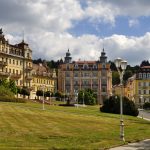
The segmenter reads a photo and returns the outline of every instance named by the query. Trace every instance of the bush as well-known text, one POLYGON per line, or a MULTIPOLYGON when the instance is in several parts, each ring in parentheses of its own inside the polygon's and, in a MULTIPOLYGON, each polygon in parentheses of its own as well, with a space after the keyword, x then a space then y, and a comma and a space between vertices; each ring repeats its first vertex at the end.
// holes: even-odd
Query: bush
POLYGON ((146 109, 150 109, 150 102, 146 102, 145 104, 144 102, 143 108, 146 109))
POLYGON ((0 96, 0 102, 12 102, 21 103, 25 103, 26 101, 27 100, 23 99, 12 97, 4 96, 0 96))
POLYGON ((0 96, 5 97, 6 96, 12 98, 14 98, 14 93, 10 91, 11 90, 7 88, 2 85, 0 87, 0 96))
MULTIPOLYGON (((100 109, 101 112, 111 113, 120 114, 120 98, 118 97, 116 98, 115 96, 111 96, 110 98, 105 100, 104 103, 104 104, 100 109)), ((128 115, 134 116, 138 116, 139 112, 134 103, 134 102, 125 97, 123 97, 123 114, 128 115)))

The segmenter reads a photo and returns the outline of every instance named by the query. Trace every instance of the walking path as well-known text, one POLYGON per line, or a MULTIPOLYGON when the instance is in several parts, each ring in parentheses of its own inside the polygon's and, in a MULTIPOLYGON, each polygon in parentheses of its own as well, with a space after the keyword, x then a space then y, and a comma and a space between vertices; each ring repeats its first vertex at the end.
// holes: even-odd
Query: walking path
POLYGON ((149 139, 135 143, 131 143, 127 145, 122 146, 109 149, 110 150, 150 150, 150 139, 149 139))

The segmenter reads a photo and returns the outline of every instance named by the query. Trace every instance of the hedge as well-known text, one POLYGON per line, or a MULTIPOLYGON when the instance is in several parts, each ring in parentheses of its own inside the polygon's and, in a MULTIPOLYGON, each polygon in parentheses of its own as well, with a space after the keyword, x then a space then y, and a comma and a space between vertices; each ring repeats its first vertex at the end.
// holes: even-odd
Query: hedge
POLYGON ((26 99, 18 98, 13 98, 5 96, 0 96, 0 102, 12 102, 21 103, 25 103, 26 101, 26 99))

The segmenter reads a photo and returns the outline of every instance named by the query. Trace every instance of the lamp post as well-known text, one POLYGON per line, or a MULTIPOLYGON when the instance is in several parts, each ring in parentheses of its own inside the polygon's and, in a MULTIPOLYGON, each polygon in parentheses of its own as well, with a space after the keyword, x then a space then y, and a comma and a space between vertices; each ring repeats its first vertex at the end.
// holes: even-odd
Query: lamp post
POLYGON ((44 101, 44 84, 43 87, 43 99, 42 104, 43 102, 43 108, 41 109, 45 110, 44 101))
POLYGON ((75 96, 75 101, 77 101, 77 109, 78 107, 78 90, 74 90, 75 96))
POLYGON ((85 106, 84 97, 84 90, 83 93, 83 106, 85 106))
POLYGON ((120 100, 120 139, 123 141, 125 141, 124 134, 124 128, 123 113, 123 105, 122 96, 123 92, 122 94, 123 80, 123 76, 127 65, 127 61, 120 59, 122 58, 118 58, 116 59, 115 59, 114 63, 115 63, 117 70, 119 74, 120 80, 121 91, 120 100))
MULTIPOLYGON (((141 102, 140 102, 142 110, 141 113, 143 110, 143 95, 140 95, 141 102)), ((142 120, 143 118, 143 112, 142 114, 142 120)))

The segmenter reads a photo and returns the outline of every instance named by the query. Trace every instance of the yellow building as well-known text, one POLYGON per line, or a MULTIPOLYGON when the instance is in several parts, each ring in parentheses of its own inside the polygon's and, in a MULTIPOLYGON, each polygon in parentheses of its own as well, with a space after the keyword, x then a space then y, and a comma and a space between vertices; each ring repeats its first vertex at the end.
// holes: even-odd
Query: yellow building
POLYGON ((135 91, 135 100, 137 104, 142 105, 146 102, 150 102, 150 66, 143 66, 143 68, 142 66, 136 75, 135 91))
POLYGON ((26 87, 31 91, 30 94, 30 98, 34 98, 36 90, 44 83, 46 87, 47 87, 53 92, 56 87, 53 86, 56 86, 56 73, 47 69, 47 73, 45 70, 42 70, 43 72, 39 74, 38 73, 35 66, 37 66, 32 63, 32 50, 30 49, 28 44, 24 42, 24 40, 20 43, 15 45, 9 44, 8 40, 6 40, 4 35, 3 34, 2 29, 0 29, 0 79, 4 78, 14 80, 17 86, 23 88, 21 87, 26 87), (40 82, 37 84, 36 85, 37 78, 40 82), (54 73, 54 75, 51 74, 54 73), (55 85, 54 83, 55 80, 55 85))
POLYGON ((76 61, 72 61, 72 59, 69 49, 65 57, 64 63, 59 66, 58 73, 58 90, 63 93, 69 94, 72 99, 74 99, 75 95, 75 91, 78 91, 86 89, 92 89, 97 95, 99 105, 100 104, 102 104, 105 99, 111 95, 112 91, 112 76, 110 68, 110 64, 107 62, 107 58, 103 49, 100 58, 100 60, 96 61, 80 61, 82 60, 76 61))
POLYGON ((39 63, 41 64, 33 64, 33 68, 32 75, 33 76, 32 85, 33 89, 32 94, 32 98, 37 98, 36 95, 36 91, 39 90, 50 91, 50 93, 54 93, 55 92, 56 82, 56 74, 55 69, 51 70, 48 68, 46 64, 43 64, 39 63))

